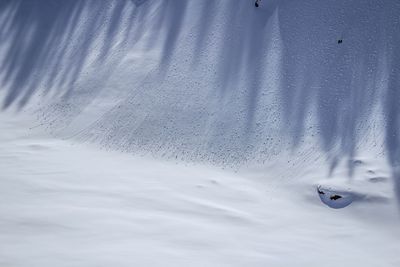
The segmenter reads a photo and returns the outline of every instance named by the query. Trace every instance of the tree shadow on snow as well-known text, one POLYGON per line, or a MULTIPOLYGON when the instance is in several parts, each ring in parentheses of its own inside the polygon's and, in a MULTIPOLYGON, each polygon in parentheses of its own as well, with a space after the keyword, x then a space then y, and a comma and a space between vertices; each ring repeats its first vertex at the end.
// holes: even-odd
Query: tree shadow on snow
MULTIPOLYGON (((399 162, 400 154, 399 116, 400 112, 400 68, 398 63, 400 59, 400 22, 398 18, 400 7, 399 1, 363 1, 360 9, 361 1, 327 1, 323 3, 315 0, 306 1, 283 1, 279 13, 280 33, 283 46, 281 79, 282 83, 280 89, 285 121, 284 126, 296 147, 304 141, 304 136, 308 133, 306 128, 310 114, 314 114, 316 133, 325 152, 330 160, 332 173, 341 158, 354 158, 360 140, 376 127, 380 128, 379 132, 384 132, 384 138, 388 159, 392 167, 396 193, 400 196, 399 162), (377 121, 377 114, 381 114, 383 121, 377 121), (343 42, 337 42, 338 38, 343 42)), ((350 178, 354 170, 354 164, 349 160, 348 168, 350 178)))
POLYGON ((15 103, 20 107, 28 103, 31 97, 39 88, 43 88, 43 94, 53 93, 53 95, 67 97, 75 90, 76 81, 84 75, 83 68, 91 64, 97 67, 111 54, 124 49, 129 41, 134 41, 132 29, 137 32, 138 25, 132 25, 134 18, 140 16, 138 6, 144 6, 145 1, 134 1, 135 6, 129 1, 90 1, 80 0, 68 1, 46 0, 7 0, 1 1, 0 16, 0 35, 2 56, 0 70, 1 89, 6 91, 5 98, 1 104, 3 110, 15 103), (94 63, 92 57, 96 58, 94 63))
MULTIPOLYGON (((279 133, 289 138, 291 147, 296 148, 306 141, 304 137, 312 132, 317 136, 330 161, 332 172, 342 157, 355 158, 358 141, 366 134, 359 129, 373 129, 372 115, 381 112, 384 122, 378 124, 384 131, 386 148, 395 179, 397 195, 400 195, 400 68, 400 23, 398 17, 400 6, 397 0, 379 1, 338 0, 332 1, 308 0, 304 1, 286 0, 265 0, 259 9, 254 8, 254 1, 206 0, 199 1, 155 0, 107 1, 9 0, 0 1, 0 84, 6 95, 1 105, 4 110, 14 104, 22 108, 39 88, 44 88, 44 94, 52 94, 68 99, 77 90, 90 90, 77 87, 77 81, 86 75, 84 70, 90 68, 99 72, 99 84, 104 82, 114 69, 103 65, 111 56, 115 65, 139 41, 145 37, 148 51, 156 45, 161 46, 160 73, 165 76, 184 42, 194 37, 189 67, 195 72, 209 54, 218 55, 216 66, 209 66, 216 74, 216 92, 220 103, 239 94, 244 106, 244 114, 235 126, 239 128, 240 154, 247 150, 250 142, 260 150, 271 146, 269 135, 272 129, 279 128, 279 133), (269 92, 278 91, 280 108, 265 106, 269 92), (271 112, 275 112, 280 126, 271 126, 271 112), (198 15, 195 19, 189 16, 188 10, 196 8, 198 15), (184 30, 189 23, 193 27, 191 31, 184 30)), ((88 92, 87 101, 81 105, 82 109, 99 93, 99 89, 88 92)), ((221 121, 234 114, 225 114, 223 110, 215 116, 221 121)), ((349 164, 350 177, 355 166, 349 164)))

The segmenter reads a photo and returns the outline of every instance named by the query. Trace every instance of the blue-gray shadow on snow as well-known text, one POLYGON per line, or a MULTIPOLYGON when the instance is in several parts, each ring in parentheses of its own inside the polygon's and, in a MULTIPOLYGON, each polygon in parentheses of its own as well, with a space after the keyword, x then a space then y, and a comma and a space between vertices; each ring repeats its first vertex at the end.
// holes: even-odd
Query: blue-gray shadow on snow
POLYGON ((100 66, 112 51, 114 49, 121 49, 137 37, 136 32, 140 33, 137 26, 133 27, 134 17, 142 15, 138 7, 146 8, 145 1, 92 1, 78 0, 68 1, 46 0, 2 0, 0 11, 0 38, 4 55, 0 68, 0 81, 2 85, 2 90, 6 90, 6 95, 1 104, 2 110, 14 104, 22 108, 27 103, 33 94, 40 87, 44 88, 45 95, 50 92, 54 95, 68 97, 74 89, 74 84, 81 75, 89 56, 98 51, 97 58, 100 66), (125 40, 116 46, 117 35, 122 33, 125 40), (102 35, 98 34, 100 30, 106 33, 102 35), (131 29, 134 28, 135 34, 131 29))
MULTIPOLYGON (((261 146, 267 146, 268 125, 263 125, 264 129, 254 129, 258 118, 268 115, 258 100, 268 87, 265 77, 271 69, 262 55, 271 48, 273 42, 270 33, 272 23, 278 22, 280 47, 279 89, 282 112, 278 117, 283 121, 281 130, 291 141, 291 146, 295 148, 303 142, 310 113, 315 115, 316 134, 331 163, 332 172, 340 159, 344 157, 352 158, 356 153, 356 144, 363 134, 358 131, 361 125, 368 125, 376 106, 381 106, 385 120, 384 124, 385 140, 389 160, 392 165, 398 196, 400 192, 399 164, 400 148, 400 95, 399 91, 400 29, 399 21, 400 5, 396 0, 379 1, 344 0, 326 1, 264 0, 260 9, 255 9, 253 1, 205 1, 199 7, 200 16, 208 19, 198 24, 191 65, 195 70, 206 51, 206 40, 213 38, 212 28, 218 16, 225 16, 221 41, 218 45, 217 81, 220 85, 216 90, 221 101, 233 91, 245 88, 243 97, 246 104, 244 120, 239 138, 244 152, 248 141, 261 146), (337 39, 343 39, 343 43, 338 44, 337 39)), ((122 32, 124 36, 118 49, 127 50, 144 36, 148 28, 152 27, 150 36, 146 36, 149 50, 160 41, 162 48, 160 62, 161 72, 167 73, 175 55, 179 53, 179 48, 188 9, 194 2, 181 0, 112 1, 2 0, 0 4, 0 47, 7 52, 0 66, 0 80, 6 96, 2 103, 3 110, 16 102, 23 107, 41 84, 48 92, 55 91, 57 95, 73 96, 75 88, 75 82, 81 75, 89 54, 96 48, 99 67, 115 49, 114 42, 122 32), (100 28, 106 31, 100 46, 97 37, 92 35, 100 28), (158 15, 152 18, 148 12, 150 5, 157 5, 158 15)), ((225 115, 221 110, 219 120, 223 121, 225 115)), ((349 163, 349 175, 354 167, 349 163)), ((231 151, 222 151, 220 155, 231 151)))
MULTIPOLYGON (((396 195, 400 197, 400 177, 399 173, 400 143, 399 135, 400 125, 399 121, 400 107, 400 69, 398 63, 400 59, 400 22, 398 18, 400 11, 400 3, 396 1, 310 1, 283 1, 279 10, 280 32, 283 46, 282 65, 282 85, 280 89, 284 113, 285 127, 289 137, 293 140, 293 145, 297 146, 303 142, 306 133, 307 120, 311 113, 315 115, 317 129, 316 134, 331 164, 332 173, 340 160, 346 158, 352 159, 356 156, 358 142, 375 123, 379 123, 383 133, 387 156, 393 169, 396 195), (375 122, 376 112, 381 112, 384 122, 375 122), (337 39, 343 39, 342 43, 338 44, 337 39)), ((348 169, 350 178, 354 170, 353 162, 349 160, 348 169)))
MULTIPOLYGON (((24 105, 40 82, 41 78, 45 71, 49 71, 49 62, 54 58, 60 57, 58 53, 49 51, 52 45, 62 45, 61 36, 68 35, 68 27, 75 27, 76 19, 82 9, 83 1, 64 1, 63 4, 58 4, 54 1, 42 1, 44 5, 38 5, 38 1, 2 1, 2 8, 3 12, 8 12, 2 22, 1 39, 10 42, 5 57, 2 62, 0 70, 2 75, 2 84, 10 85, 4 101, 2 107, 6 108, 12 104, 17 98, 21 98, 19 104, 24 105)), ((49 83, 53 81, 53 77, 49 77, 49 83)), ((53 70, 57 69, 58 65, 56 63, 53 70)))

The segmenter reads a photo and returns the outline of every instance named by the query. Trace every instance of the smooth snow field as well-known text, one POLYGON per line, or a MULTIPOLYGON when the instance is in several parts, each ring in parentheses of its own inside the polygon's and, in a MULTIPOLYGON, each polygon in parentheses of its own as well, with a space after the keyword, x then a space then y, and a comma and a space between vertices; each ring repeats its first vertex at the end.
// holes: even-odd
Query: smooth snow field
POLYGON ((258 9, 252 0, 0 0, 0 267, 30 266, 247 266, 400 266, 400 0, 262 0, 258 9))
MULTIPOLYGON (((388 181, 372 182, 370 189, 361 181, 353 181, 352 186, 362 194, 366 193, 360 200, 343 209, 331 209, 321 203, 313 183, 326 173, 326 169, 321 170, 321 162, 302 164, 291 171, 281 167, 288 163, 283 159, 267 170, 260 171, 232 172, 209 166, 177 163, 134 156, 118 152, 105 151, 94 147, 51 138, 31 128, 31 120, 25 113, 18 116, 6 112, 0 115, 2 130, 0 134, 1 161, 0 192, 0 266, 321 266, 398 266, 400 262, 400 234, 398 213, 388 181)), ((378 162, 375 170, 385 179, 384 164, 378 162)))

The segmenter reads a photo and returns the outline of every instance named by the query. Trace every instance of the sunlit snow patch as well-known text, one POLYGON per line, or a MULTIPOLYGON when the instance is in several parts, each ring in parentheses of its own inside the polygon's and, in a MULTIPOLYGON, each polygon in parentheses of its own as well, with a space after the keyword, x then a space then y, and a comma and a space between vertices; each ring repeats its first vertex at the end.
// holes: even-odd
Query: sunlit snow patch
POLYGON ((354 198, 354 194, 349 190, 335 190, 331 188, 329 188, 323 187, 319 185, 317 188, 317 191, 322 202, 328 206, 332 208, 337 209, 343 208, 349 205, 353 202, 354 198))

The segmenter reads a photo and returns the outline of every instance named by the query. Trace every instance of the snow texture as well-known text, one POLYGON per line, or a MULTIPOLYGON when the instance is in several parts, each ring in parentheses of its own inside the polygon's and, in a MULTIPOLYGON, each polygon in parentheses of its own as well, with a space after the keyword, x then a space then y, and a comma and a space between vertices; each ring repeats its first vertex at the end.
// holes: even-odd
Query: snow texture
POLYGON ((104 146, 127 151, 152 153, 160 156, 209 161, 218 164, 236 165, 249 161, 263 161, 286 149, 292 149, 308 142, 307 137, 313 136, 330 159, 333 168, 341 158, 355 157, 360 143, 370 135, 379 143, 369 140, 369 145, 384 146, 396 176, 398 152, 398 92, 399 20, 400 3, 396 0, 342 1, 265 1, 257 10, 246 1, 169 1, 70 1, 35 0, 31 1, 2 1, 0 20, 3 24, 1 35, 4 41, 1 46, 3 66, 1 72, 2 89, 7 91, 2 108, 12 105, 23 106, 39 88, 41 95, 51 95, 51 103, 43 108, 42 119, 58 132, 101 143, 104 146))
POLYGON ((256 9, 253 1, 209 0, 105 0, 0 0, 0 7, 0 217, 0 266, 96 266, 100 265, 137 266, 313 266, 322 259, 330 266, 399 266, 398 208, 400 197, 400 0, 266 0, 256 9), (333 210, 322 204, 319 198, 330 207, 351 202, 345 209, 333 210), (343 198, 330 199, 335 194, 343 198), (318 187, 327 194, 319 194, 318 187))
MULTIPOLYGON (((88 267, 97 266, 313 266, 317 262, 324 262, 324 266, 400 266, 398 214, 389 183, 371 183, 374 190, 363 194, 360 184, 366 186, 361 179, 352 183, 360 195, 364 194, 369 201, 355 201, 345 209, 335 210, 321 204, 313 183, 315 178, 325 174, 326 168, 321 169, 322 161, 302 163, 296 168, 288 168, 287 157, 261 171, 255 170, 235 173, 204 165, 186 165, 140 157, 134 157, 125 153, 102 151, 95 147, 52 138, 41 131, 40 127, 31 128, 34 123, 28 111, 17 115, 7 111, 0 113, 1 128, 0 135, 0 266, 36 267, 69 266, 88 267), (366 193, 379 194, 381 198, 366 193)), ((384 164, 376 162, 374 170, 381 176, 385 176, 384 164)))

